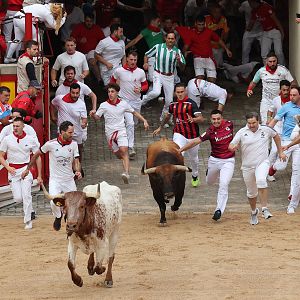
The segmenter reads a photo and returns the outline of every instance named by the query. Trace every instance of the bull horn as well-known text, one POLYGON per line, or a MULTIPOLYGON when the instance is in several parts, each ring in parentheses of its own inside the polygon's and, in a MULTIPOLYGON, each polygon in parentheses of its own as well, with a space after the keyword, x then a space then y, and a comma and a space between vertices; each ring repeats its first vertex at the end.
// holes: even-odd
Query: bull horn
POLYGON ((100 184, 97 184, 97 191, 96 195, 95 193, 88 192, 84 193, 86 194, 86 198, 93 198, 97 199, 100 198, 100 184))
POLYGON ((56 198, 60 198, 64 199, 64 193, 62 194, 54 195, 50 195, 46 189, 43 183, 41 183, 41 186, 45 196, 48 200, 52 200, 56 198))
POLYGON ((180 171, 182 171, 189 172, 189 168, 183 165, 175 165, 174 168, 175 166, 175 170, 180 171))
POLYGON ((144 170, 144 174, 150 174, 155 173, 156 169, 156 167, 151 167, 153 168, 145 169, 144 170))

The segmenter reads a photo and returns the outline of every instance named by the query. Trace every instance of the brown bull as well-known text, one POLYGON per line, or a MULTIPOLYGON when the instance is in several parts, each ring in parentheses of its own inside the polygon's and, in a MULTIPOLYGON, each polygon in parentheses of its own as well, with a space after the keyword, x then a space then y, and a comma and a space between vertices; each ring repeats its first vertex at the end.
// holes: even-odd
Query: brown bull
POLYGON ((167 140, 166 138, 162 138, 161 140, 153 143, 148 146, 146 163, 141 170, 142 174, 148 174, 151 186, 153 192, 153 196, 159 207, 161 215, 160 222, 162 225, 166 223, 165 210, 166 212, 166 203, 168 203, 170 198, 175 197, 174 203, 171 207, 171 211, 177 211, 181 205, 184 194, 186 175, 186 171, 192 171, 184 165, 184 157, 178 152, 179 146, 172 141, 167 140))

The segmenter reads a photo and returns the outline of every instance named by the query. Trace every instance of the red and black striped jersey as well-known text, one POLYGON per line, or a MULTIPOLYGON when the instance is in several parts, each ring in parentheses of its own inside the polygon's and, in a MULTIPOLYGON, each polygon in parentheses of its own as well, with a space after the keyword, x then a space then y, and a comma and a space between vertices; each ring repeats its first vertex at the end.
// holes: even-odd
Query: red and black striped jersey
POLYGON ((199 136, 199 129, 198 124, 193 122, 191 123, 188 122, 188 115, 192 117, 196 117, 196 115, 201 113, 196 103, 192 100, 186 97, 182 101, 172 102, 169 107, 169 113, 173 115, 174 125, 173 133, 178 133, 182 135, 187 139, 191 139, 195 138, 199 136))

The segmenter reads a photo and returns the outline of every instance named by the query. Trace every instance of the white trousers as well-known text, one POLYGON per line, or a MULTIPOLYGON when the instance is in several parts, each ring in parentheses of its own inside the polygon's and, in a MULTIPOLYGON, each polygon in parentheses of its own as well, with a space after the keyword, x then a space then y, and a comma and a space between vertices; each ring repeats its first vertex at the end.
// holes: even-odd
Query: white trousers
MULTIPOLYGON (((12 32, 14 27, 13 20, 12 18, 3 23, 3 32, 5 39, 6 43, 7 42, 11 41, 12 37, 12 32)), ((17 12, 18 11, 7 10, 5 18, 9 18, 14 16, 17 12)))
MULTIPOLYGON (((192 171, 192 176, 194 177, 198 177, 199 160, 198 155, 199 145, 197 145, 192 148, 182 153, 183 156, 185 156, 185 152, 187 154, 189 158, 190 164, 192 171)), ((173 141, 181 148, 182 147, 191 141, 191 139, 188 139, 186 138, 182 135, 178 133, 174 133, 173 137, 173 141)))
POLYGON ((155 65, 155 57, 151 57, 149 58, 148 59, 148 72, 147 79, 151 82, 153 82, 154 67, 155 65))
MULTIPOLYGON (((293 184, 293 190, 291 194, 292 196, 289 206, 290 207, 297 208, 299 204, 300 196, 300 172, 297 172, 295 175, 294 179, 292 175, 292 180, 294 180, 294 181, 293 184)), ((296 157, 296 161, 297 160, 295 163, 299 166, 300 166, 300 158, 298 157, 296 157)), ((293 164, 295 160, 293 158, 293 164)), ((291 180, 291 184, 292 186, 292 182, 291 180)))
POLYGON ((164 91, 165 97, 165 102, 161 115, 161 119, 163 118, 164 114, 168 112, 168 109, 170 104, 173 100, 174 86, 174 75, 168 76, 159 73, 155 71, 154 70, 153 79, 153 87, 152 91, 147 94, 148 95, 143 96, 143 99, 142 104, 144 105, 149 101, 159 96, 161 92, 162 86, 164 91))
MULTIPOLYGON (((67 192, 76 191, 77 189, 74 179, 66 181, 59 180, 59 181, 54 179, 50 177, 49 182, 49 194, 53 196, 54 195, 56 195, 67 192)), ((62 208, 55 205, 52 199, 50 202, 51 209, 53 214, 56 218, 60 218, 62 215, 63 214, 61 212, 62 208)))
POLYGON ((119 66, 120 68, 120 65, 114 66, 112 69, 108 70, 107 69, 107 68, 103 66, 103 68, 100 63, 100 71, 101 77, 105 86, 107 86, 110 82, 112 76, 115 71, 119 66))
POLYGON ((267 119, 267 114, 268 110, 271 110, 272 103, 268 100, 266 99, 262 99, 260 103, 260 111, 261 123, 262 125, 266 125, 267 119))
POLYGON ((270 50, 271 50, 272 44, 274 44, 274 51, 278 58, 278 63, 284 66, 285 62, 282 46, 282 39, 280 31, 277 29, 271 29, 273 30, 263 32, 261 46, 261 56, 263 60, 264 61, 265 61, 270 50))
MULTIPOLYGON (((299 174, 300 174, 300 163, 299 165, 300 159, 300 147, 298 144, 289 148, 288 150, 284 151, 284 152, 287 157, 286 161, 284 162, 277 158, 273 166, 274 169, 280 171, 285 170, 287 166, 290 156, 292 156, 292 174, 291 178, 290 195, 294 195, 294 189, 297 183, 297 179, 299 174)), ((288 145, 291 141, 292 140, 287 140, 289 141, 282 141, 282 146, 284 146, 288 145)))
MULTIPOLYGON (((134 147, 135 132, 135 128, 134 128, 138 123, 138 119, 134 117, 132 113, 126 112, 124 116, 126 128, 126 132, 128 139, 128 147, 130 148, 134 147)), ((141 107, 141 100, 139 101, 135 101, 133 102, 129 100, 127 100, 123 98, 136 112, 140 113, 141 107)))
POLYGON ((251 199, 257 197, 258 193, 258 189, 263 188, 267 188, 268 186, 267 181, 267 177, 270 165, 270 163, 268 159, 266 159, 260 164, 254 168, 243 168, 242 171, 243 176, 244 180, 247 190, 247 197, 251 199))
POLYGON ((217 67, 222 67, 223 65, 223 56, 224 50, 221 48, 215 48, 211 49, 213 50, 213 55, 215 59, 217 67))
POLYGON ((220 209, 222 214, 225 210, 228 198, 228 187, 233 175, 235 163, 235 159, 234 157, 226 159, 217 158, 210 156, 208 160, 208 168, 207 170, 206 181, 209 186, 215 183, 219 177, 219 186, 217 198, 217 203, 216 210, 220 209))
POLYGON ((14 175, 8 174, 8 178, 12 192, 14 201, 18 203, 23 202, 24 219, 24 223, 25 223, 31 220, 32 205, 32 201, 31 188, 33 181, 33 177, 30 171, 27 176, 23 179, 21 179, 21 175, 24 170, 26 170, 27 166, 24 167, 19 169, 16 169, 16 174, 14 175))
POLYGON ((261 46, 263 32, 259 33, 259 32, 254 33, 250 31, 245 31, 243 36, 242 45, 242 64, 245 64, 249 62, 249 56, 253 42, 255 41, 253 40, 258 40, 261 46))

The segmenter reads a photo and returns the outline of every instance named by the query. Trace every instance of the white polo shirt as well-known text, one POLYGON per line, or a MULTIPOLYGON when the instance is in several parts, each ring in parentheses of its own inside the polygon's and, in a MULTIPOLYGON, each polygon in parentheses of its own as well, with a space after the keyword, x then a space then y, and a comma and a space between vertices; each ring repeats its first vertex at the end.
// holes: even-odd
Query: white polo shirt
MULTIPOLYGON (((83 83, 78 81, 79 82, 75 82, 80 85, 80 95, 79 100, 82 100, 84 103, 84 97, 89 95, 93 92, 92 91, 87 85, 83 83)), ((64 96, 70 92, 70 87, 62 84, 57 88, 55 95, 55 96, 62 95, 64 96)))
POLYGON ((71 55, 70 55, 66 52, 63 53, 58 56, 57 57, 53 66, 53 69, 57 71, 61 70, 61 74, 59 80, 59 84, 62 84, 65 79, 64 74, 64 68, 69 65, 73 66, 75 68, 76 72, 75 79, 81 82, 85 81, 79 76, 83 73, 83 71, 89 70, 88 64, 86 58, 84 54, 78 51, 75 51, 75 53, 71 55))
POLYGON ((120 67, 115 70, 113 77, 115 80, 119 80, 120 88, 119 97, 124 100, 131 102, 131 101, 136 102, 140 102, 141 100, 141 93, 137 93, 133 92, 135 87, 141 88, 141 83, 146 81, 146 76, 144 70, 137 68, 132 71, 127 69, 123 67, 120 67))
POLYGON ((187 89, 188 95, 188 97, 194 96, 195 97, 207 97, 209 100, 220 103, 220 104, 225 105, 227 96, 227 91, 219 86, 215 84, 201 79, 197 79, 193 78, 188 83, 187 89))
MULTIPOLYGON (((9 124, 2 129, 0 133, 0 143, 1 143, 3 139, 7 136, 11 134, 13 134, 13 124, 9 124)), ((37 135, 33 127, 29 125, 25 124, 23 129, 26 134, 35 138, 38 143, 38 141, 37 135)))
MULTIPOLYGON (((122 59, 125 54, 125 44, 123 40, 114 41, 110 36, 108 36, 100 41, 96 47, 95 52, 101 55, 102 57, 113 65, 113 68, 120 66, 121 62, 122 59)), ((100 64, 100 70, 105 72, 109 70, 107 68, 104 64, 100 64)))
POLYGON ((294 80, 289 70, 285 67, 281 65, 278 65, 276 71, 272 74, 266 70, 266 67, 263 67, 258 70, 255 75, 253 79, 253 82, 257 84, 261 79, 262 83, 262 100, 266 101, 271 105, 272 100, 279 95, 280 89, 280 81, 283 80, 287 80, 290 82, 294 80))
POLYGON ((58 128, 62 122, 66 121, 70 121, 74 126, 74 133, 73 138, 78 144, 82 144, 83 140, 82 142, 83 129, 81 126, 81 118, 87 118, 87 112, 85 104, 83 101, 79 100, 73 103, 69 103, 65 102, 62 98, 66 95, 58 95, 53 99, 51 103, 55 106, 58 112, 58 123, 57 121, 58 128))
POLYGON ((248 128, 248 124, 246 126, 240 129, 236 134, 230 144, 236 145, 240 143, 242 158, 242 165, 241 169, 251 168, 255 168, 265 160, 268 159, 269 151, 269 146, 270 138, 272 138, 278 133, 274 129, 265 125, 259 125, 257 132, 253 132, 248 128))
POLYGON ((72 165, 74 159, 79 157, 78 145, 74 140, 68 145, 62 145, 56 138, 47 142, 40 148, 41 152, 45 154, 45 153, 49 152, 49 160, 50 176, 50 180, 60 181, 61 180, 65 182, 70 181, 68 180, 73 180, 74 175, 72 165))
POLYGON ((118 104, 114 105, 110 104, 108 101, 101 103, 96 113, 99 117, 104 116, 105 122, 105 132, 107 136, 111 136, 115 131, 126 130, 124 118, 125 111, 126 112, 134 113, 134 109, 125 101, 121 100, 118 104))
POLYGON ((9 134, 11 135, 6 136, 1 143, 0 147, 0 151, 4 151, 7 155, 7 159, 8 163, 17 164, 28 164, 30 160, 30 157, 31 153, 36 153, 39 149, 40 145, 34 137, 26 134, 25 138, 19 139, 13 134, 9 134))

